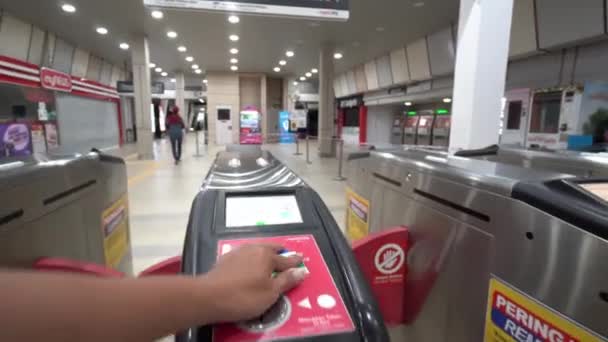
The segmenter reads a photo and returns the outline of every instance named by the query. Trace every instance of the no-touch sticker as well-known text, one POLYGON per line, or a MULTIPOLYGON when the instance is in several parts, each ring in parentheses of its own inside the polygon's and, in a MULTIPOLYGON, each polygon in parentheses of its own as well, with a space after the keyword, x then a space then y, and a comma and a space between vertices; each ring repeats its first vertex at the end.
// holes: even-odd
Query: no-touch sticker
POLYGON ((395 244, 386 244, 379 249, 376 253, 374 260, 376 268, 379 272, 386 275, 390 275, 395 273, 399 271, 403 265, 405 261, 405 254, 403 249, 399 245, 395 244))

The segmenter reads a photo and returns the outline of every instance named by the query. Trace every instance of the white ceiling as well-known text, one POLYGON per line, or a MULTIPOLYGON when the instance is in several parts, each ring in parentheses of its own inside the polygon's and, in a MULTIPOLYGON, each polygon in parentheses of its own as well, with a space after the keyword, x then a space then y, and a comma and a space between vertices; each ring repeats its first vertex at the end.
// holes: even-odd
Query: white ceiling
POLYGON ((301 75, 318 65, 319 48, 323 42, 332 44, 346 56, 336 63, 336 70, 341 71, 385 53, 394 48, 445 27, 457 20, 458 0, 424 0, 424 6, 418 8, 413 4, 422 0, 351 0, 351 19, 347 22, 333 22, 271 17, 241 15, 239 24, 228 24, 227 14, 165 10, 163 20, 153 19, 150 15, 151 10, 143 6, 143 0, 65 0, 77 6, 77 13, 68 16, 60 10, 61 0, 0 0, 0 6, 19 17, 56 33, 72 44, 80 46, 116 63, 129 63, 129 53, 118 48, 119 43, 144 34, 149 37, 152 61, 171 73, 182 70, 192 73, 189 63, 184 60, 187 55, 192 55, 203 70, 229 70, 230 48, 237 47, 240 51, 238 56, 240 72, 262 72, 274 74, 272 70, 281 58, 289 61, 280 75, 301 75), (101 36, 94 31, 97 26, 107 27, 110 31, 109 35, 101 36), (177 39, 168 39, 165 33, 172 29, 180 35, 177 39), (236 43, 229 42, 229 34, 238 34, 241 40, 236 43), (292 58, 285 58, 286 49, 293 49, 297 55, 292 58), (186 45, 188 53, 177 52, 177 45, 186 45))

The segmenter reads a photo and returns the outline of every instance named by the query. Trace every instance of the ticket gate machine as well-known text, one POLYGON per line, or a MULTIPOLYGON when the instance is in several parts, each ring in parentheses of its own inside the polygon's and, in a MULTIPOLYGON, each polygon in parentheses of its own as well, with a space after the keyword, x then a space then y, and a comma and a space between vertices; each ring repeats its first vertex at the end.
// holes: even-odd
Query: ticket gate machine
POLYGON ((466 342, 473 341, 608 341, 608 273, 604 262, 608 259, 608 180, 592 179, 480 160, 447 156, 414 147, 391 152, 371 152, 350 160, 350 168, 362 170, 348 181, 351 189, 358 193, 358 200, 367 202, 367 222, 370 232, 382 231, 388 227, 402 225, 408 227, 413 242, 407 253, 408 274, 405 286, 406 321, 399 328, 402 340, 466 342))
POLYGON ((132 274, 132 262, 130 242, 126 165, 122 159, 98 153, 90 153, 83 155, 57 156, 39 155, 16 159, 3 159, 0 164, 0 267, 30 268, 40 257, 60 257, 112 267, 128 274, 132 274))
POLYGON ((426 115, 419 115, 419 122, 417 130, 417 134, 416 143, 418 145, 432 145, 432 137, 433 139, 432 132, 434 124, 435 115, 431 113, 432 114, 426 115))
POLYGON ((419 116, 408 116, 405 120, 403 132, 403 145, 417 145, 417 136, 418 126, 420 118, 419 116))
POLYGON ((434 146, 449 146, 450 131, 451 123, 451 116, 445 115, 437 115, 434 122, 432 134, 433 135, 432 144, 434 146))
POLYGON ((210 270, 218 257, 243 244, 271 242, 282 244, 287 250, 302 253, 310 275, 300 286, 285 295, 261 317, 247 322, 194 328, 177 336, 177 341, 259 341, 282 340, 315 341, 388 341, 388 335, 374 298, 348 244, 328 209, 317 194, 297 176, 267 152, 228 148, 227 152, 220 152, 193 204, 184 247, 182 273, 191 275, 204 274, 210 270))

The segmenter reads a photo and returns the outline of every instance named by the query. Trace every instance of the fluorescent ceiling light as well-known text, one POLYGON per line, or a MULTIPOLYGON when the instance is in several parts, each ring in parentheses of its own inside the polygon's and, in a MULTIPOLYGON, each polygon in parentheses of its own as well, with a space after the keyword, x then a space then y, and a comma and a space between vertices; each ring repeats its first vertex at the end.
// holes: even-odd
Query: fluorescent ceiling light
POLYGON ((161 76, 165 77, 169 75, 168 74, 167 72, 163 72, 162 71, 161 76))
POLYGON ((294 81, 293 84, 295 86, 297 86, 299 83, 300 82, 294 81))
POLYGON ((452 99, 450 98, 444 98, 443 101, 445 103, 451 103, 452 101, 452 99))
POLYGON ((287 64, 287 61, 283 60, 280 60, 279 63, 279 65, 284 66, 287 64))
POLYGON ((317 74, 318 73, 318 69, 314 68, 310 71, 314 74, 317 74))
POLYGON ((238 54, 239 52, 239 50, 235 48, 231 48, 230 51, 231 54, 238 54))
POLYGON ((238 66, 234 65, 229 68, 233 71, 237 71, 238 70, 238 66))
POLYGON ((179 52, 186 52, 187 50, 188 49, 184 46, 179 46, 178 49, 179 52))
POLYGON ((410 101, 406 102, 405 101, 405 106, 412 106, 412 102, 408 102, 410 101))
POLYGON ((234 58, 232 58, 231 60, 230 58, 230 63, 232 64, 236 64, 238 63, 238 59, 234 58))
POLYGON ((167 37, 168 37, 173 39, 178 37, 178 34, 174 31, 168 31, 167 33, 167 37))
POLYGON ((156 64, 154 63, 150 63, 149 66, 151 68, 155 68, 156 66, 156 64))
POLYGON ((196 69, 194 70, 199 69, 199 65, 195 64, 193 64, 192 67, 191 65, 192 69, 196 69))
POLYGON ((192 62, 194 61, 194 57, 190 56, 189 56, 184 59, 188 62, 192 62))
POLYGON ((228 21, 231 23, 235 24, 240 22, 240 18, 239 17, 235 15, 232 15, 228 17, 228 21))
POLYGON ((124 50, 128 50, 130 48, 129 44, 125 43, 121 43, 119 46, 120 48, 124 50))
POLYGON ((154 69, 156 70, 155 71, 158 73, 162 72, 163 71, 162 68, 158 67, 154 69))
POLYGON ((61 6, 62 10, 67 13, 75 13, 76 11, 76 7, 71 4, 67 3, 66 3, 61 6))
POLYGON ((170 81, 172 82, 170 83, 176 83, 176 79, 174 78, 173 77, 170 81))
POLYGON ((230 40, 235 42, 238 41, 240 40, 238 39, 240 39, 238 35, 230 35, 229 38, 230 40))
POLYGON ((312 77, 312 73, 309 72, 304 75, 307 77, 312 77))
POLYGON ((334 59, 338 60, 343 58, 343 54, 339 52, 338 52, 334 54, 334 59))
POLYGON ((203 81, 204 84, 207 84, 208 82, 207 78, 206 80, 205 78, 203 81))
POLYGON ((151 12, 151 16, 156 19, 163 19, 164 15, 163 11, 155 10, 151 12))
POLYGON ((295 53, 294 52, 289 50, 290 51, 286 51, 286 56, 289 57, 294 57, 295 55, 295 53))
POLYGON ((103 27, 97 27, 96 31, 98 34, 105 35, 109 33, 107 32, 109 32, 107 28, 103 27))
POLYGON ((202 70, 198 69, 197 68, 194 72, 197 74, 201 74, 202 72, 202 70))
POLYGON ((302 76, 301 78, 300 76, 300 81, 306 81, 306 77, 302 76))
POLYGON ((281 70, 281 68, 277 67, 276 66, 273 70, 276 72, 280 72, 281 70))

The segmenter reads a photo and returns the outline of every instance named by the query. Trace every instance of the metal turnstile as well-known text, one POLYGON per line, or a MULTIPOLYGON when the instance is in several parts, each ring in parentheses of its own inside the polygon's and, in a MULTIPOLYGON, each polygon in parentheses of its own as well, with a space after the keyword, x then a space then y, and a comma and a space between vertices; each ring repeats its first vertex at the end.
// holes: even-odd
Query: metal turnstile
POLYGON ((435 119, 433 127, 432 136, 433 134, 432 145, 435 146, 443 146, 447 147, 449 144, 450 133, 451 121, 451 116, 445 115, 438 115, 435 119))
POLYGON ((421 115, 419 118, 419 122, 417 130, 417 134, 416 143, 418 145, 432 145, 432 133, 435 117, 434 115, 421 115))
POLYGON ((404 306, 406 319, 397 329, 397 335, 405 341, 448 341, 452 342, 487 341, 606 341, 608 334, 608 274, 605 262, 608 258, 608 180, 584 178, 487 161, 448 156, 419 149, 408 148, 392 152, 372 152, 350 160, 350 167, 361 171, 349 179, 351 191, 358 192, 357 204, 367 204, 366 212, 368 233, 382 231, 388 227, 403 226, 408 227, 412 244, 407 252, 408 275, 404 284, 405 294, 404 306))
POLYGON ((56 157, 38 156, 25 159, 0 160, 0 255, 0 265, 4 267, 30 268, 38 257, 60 257, 100 264, 115 268, 128 274, 132 274, 132 262, 130 242, 126 165, 122 159, 95 153, 83 155, 56 157))
POLYGON ((261 317, 245 322, 193 328, 178 335, 176 340, 184 342, 205 341, 268 341, 272 340, 291 341, 388 341, 388 335, 376 302, 350 247, 328 209, 317 194, 289 169, 270 154, 260 149, 229 147, 226 152, 219 153, 206 178, 202 188, 194 202, 186 236, 182 266, 183 273, 188 275, 203 274, 211 269, 219 256, 248 243, 277 243, 286 248, 286 253, 295 252, 302 253, 305 261, 303 266, 308 268, 310 275, 301 285, 287 293, 261 317))
POLYGON ((403 145, 413 145, 417 144, 417 135, 418 125, 420 118, 419 116, 408 116, 405 122, 403 132, 403 145))
POLYGON ((467 157, 499 162, 529 168, 546 170, 574 175, 580 177, 608 177, 608 155, 601 153, 595 153, 568 151, 546 151, 534 150, 505 146, 491 146, 485 149, 472 151, 461 151, 456 153, 457 156, 467 157))

